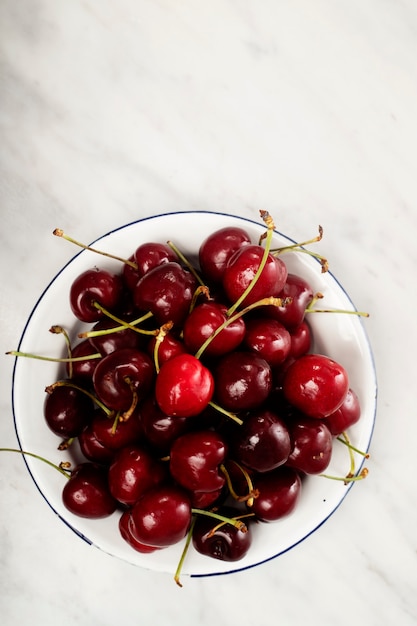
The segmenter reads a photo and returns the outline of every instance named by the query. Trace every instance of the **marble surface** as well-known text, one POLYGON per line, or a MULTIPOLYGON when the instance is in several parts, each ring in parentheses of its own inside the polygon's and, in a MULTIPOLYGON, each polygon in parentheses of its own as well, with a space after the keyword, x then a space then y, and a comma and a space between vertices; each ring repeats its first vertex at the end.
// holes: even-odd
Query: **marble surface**
POLYGON ((342 506, 314 535, 275 561, 232 576, 187 580, 180 590, 170 576, 138 569, 87 546, 50 513, 18 455, 0 454, 0 613, 3 626, 19 624, 81 626, 125 624, 182 624, 299 625, 309 623, 350 625, 358 621, 372 626, 417 624, 416 400, 415 395, 417 228, 417 6, 413 0, 294 0, 214 0, 208 3, 185 0, 72 0, 3 0, 0 4, 1 246, 1 310, 0 446, 16 445, 11 406, 12 360, 3 353, 16 347, 26 320, 40 293, 75 250, 50 236, 57 225, 88 242, 115 227, 144 216, 172 210, 217 210, 256 218, 261 207, 272 212, 279 229, 296 239, 310 237, 321 223, 326 233, 320 248, 359 308, 371 312, 366 327, 374 350, 379 386, 378 411, 367 480, 354 486, 342 506))

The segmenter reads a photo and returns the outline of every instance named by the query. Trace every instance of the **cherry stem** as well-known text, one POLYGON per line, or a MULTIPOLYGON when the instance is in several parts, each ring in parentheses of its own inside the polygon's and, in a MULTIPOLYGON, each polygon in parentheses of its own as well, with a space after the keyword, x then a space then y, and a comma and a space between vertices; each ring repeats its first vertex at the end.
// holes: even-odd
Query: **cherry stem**
MULTIPOLYGON (((101 312, 107 317, 111 319, 125 328, 128 328, 140 334, 143 334, 155 336, 158 332, 158 329, 154 330, 146 330, 138 328, 131 323, 127 322, 116 316, 106 309, 99 303, 94 300, 93 305, 97 310, 101 312)), ((145 315, 151 315, 150 313, 145 315)))
MULTIPOLYGON (((153 316, 153 315, 150 311, 142 316, 134 320, 129 323, 123 321, 123 323, 116 327, 105 329, 80 333, 78 335, 79 338, 88 338, 101 336, 108 335, 125 330, 127 328, 134 327, 135 331, 143 333, 144 332, 142 329, 138 329, 137 325, 153 316)), ((118 320, 113 319, 114 322, 118 320)))
POLYGON ((210 400, 209 405, 217 411, 221 413, 234 421, 238 424, 241 425, 243 424, 243 420, 239 419, 236 414, 228 411, 216 403, 210 400))
POLYGON ((128 410, 119 416, 119 421, 126 421, 130 418, 137 406, 138 402, 138 395, 134 384, 128 376, 124 380, 129 387, 132 392, 132 401, 131 405, 128 410))
POLYGON ((121 262, 128 265, 137 270, 138 268, 137 264, 130 260, 125 259, 121 257, 96 249, 90 246, 84 244, 76 240, 69 236, 60 228, 56 228, 53 232, 53 235, 60 237, 73 244, 84 249, 95 253, 121 262))
POLYGON ((93 394, 88 391, 82 387, 72 382, 64 380, 59 380, 45 388, 45 392, 49 394, 53 392, 55 388, 60 387, 69 387, 77 390, 83 393, 91 399, 109 418, 112 414, 114 412, 105 405, 93 394))
POLYGON ((67 352, 69 360, 68 371, 69 378, 73 378, 73 371, 72 354, 72 350, 70 338, 68 332, 62 327, 58 325, 53 325, 49 331, 53 334, 63 334, 67 347, 67 352))
POLYGON ((208 301, 210 299, 210 295, 209 288, 205 285, 199 285, 195 291, 189 308, 189 313, 191 313, 195 307, 198 299, 202 294, 208 301))
POLYGON ((317 292, 312 299, 306 308, 304 313, 335 313, 350 314, 365 317, 369 317, 369 313, 353 310, 335 309, 337 308, 327 309, 319 309, 313 308, 316 303, 320 300, 324 298, 324 296, 321 292, 317 292))
POLYGON ((70 463, 64 462, 59 465, 57 465, 46 459, 34 453, 29 452, 18 449, 12 448, 3 448, 3 446, 0 450, 1 451, 11 452, 18 453, 24 456, 29 456, 37 459, 52 467, 58 471, 68 479, 69 479, 71 474, 65 468, 70 468, 70 463))
POLYGON ((173 322, 168 322, 161 326, 157 335, 155 339, 155 344, 153 352, 154 362, 156 373, 159 373, 160 369, 159 355, 159 351, 160 345, 169 331, 170 331, 173 326, 173 322))
POLYGON ((241 465, 236 462, 232 460, 233 463, 237 466, 244 476, 249 490, 248 494, 244 496, 239 496, 236 492, 233 486, 231 479, 230 474, 224 464, 220 464, 220 471, 224 474, 230 493, 233 498, 239 502, 246 502, 247 506, 252 506, 254 498, 259 497, 259 491, 254 488, 252 481, 248 473, 241 465))
POLYGON ((347 475, 346 477, 329 475, 325 474, 319 474, 321 477, 332 480, 341 481, 345 483, 346 485, 351 482, 353 482, 364 479, 366 478, 369 472, 369 471, 366 467, 364 468, 363 468, 359 474, 351 476, 352 475, 347 475))
POLYGON ((260 211, 261 216, 267 226, 267 231, 265 235, 265 247, 260 264, 253 278, 248 286, 238 299, 228 310, 226 314, 228 318, 232 315, 252 290, 260 277, 266 264, 271 247, 273 233, 275 227, 271 215, 266 211, 260 211))
POLYGON ((327 259, 316 253, 302 247, 308 245, 321 241, 323 234, 323 228, 319 224, 318 228, 319 232, 318 236, 306 241, 278 248, 271 250, 275 257, 284 252, 292 251, 296 250, 303 253, 307 254, 319 260, 322 267, 321 271, 324 273, 328 271, 328 263, 327 259))
POLYGON ((188 269, 196 279, 201 286, 206 286, 198 273, 191 263, 183 254, 171 240, 167 241, 167 245, 172 249, 179 259, 188 269))
POLYGON ((35 359, 45 361, 52 362, 69 363, 80 362, 92 359, 99 359, 103 356, 99 353, 94 353, 90 355, 80 356, 79 357, 63 358, 52 357, 37 355, 29 353, 17 351, 10 351, 5 354, 10 355, 18 357, 23 357, 35 359))
POLYGON ((175 582, 179 587, 183 586, 180 580, 180 576, 186 556, 187 555, 192 538, 193 533, 195 524, 197 520, 197 517, 194 517, 191 523, 191 525, 187 535, 185 544, 179 561, 177 567, 174 577, 175 582))
MULTIPOLYGON (((208 538, 212 537, 221 527, 228 523, 230 523, 230 521, 226 522, 222 521, 211 529, 207 535, 208 538)), ((239 515, 229 519, 237 520, 241 520, 249 517, 253 517, 255 513, 248 513, 240 515, 239 515)), ((245 530, 241 528, 239 529, 243 532, 247 532, 247 528, 245 524, 245 530)))
POLYGON ((249 305, 240 311, 229 317, 208 337, 195 354, 195 358, 200 359, 203 353, 208 346, 223 330, 250 311, 261 306, 282 306, 290 302, 291 298, 285 299, 277 298, 270 296, 272 297, 267 297, 249 305))
POLYGON ((224 523, 232 525, 243 532, 247 532, 247 528, 245 524, 237 518, 230 518, 209 510, 204 509, 192 508, 192 513, 198 515, 204 515, 218 520, 224 523))
MULTIPOLYGON (((352 445, 350 441, 349 442, 345 439, 339 436, 335 438, 342 443, 347 446, 355 452, 367 459, 370 457, 369 453, 361 450, 352 445)), ((341 434, 346 436, 346 432, 341 434)))

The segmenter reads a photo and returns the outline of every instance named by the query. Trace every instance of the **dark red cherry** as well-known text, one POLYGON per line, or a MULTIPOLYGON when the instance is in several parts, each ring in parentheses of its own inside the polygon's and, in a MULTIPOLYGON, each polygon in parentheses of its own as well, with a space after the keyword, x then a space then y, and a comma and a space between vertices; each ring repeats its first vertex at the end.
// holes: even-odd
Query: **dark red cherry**
POLYGON ((63 438, 69 438, 78 436, 91 420, 93 416, 94 410, 93 403, 90 398, 81 391, 72 387, 66 386, 58 386, 53 388, 52 392, 47 394, 44 403, 44 414, 45 420, 49 428, 57 435, 63 438))
MULTIPOLYGON (((221 326, 227 321, 227 307, 221 303, 211 302, 206 302, 195 307, 191 313, 186 318, 183 329, 183 335, 185 344, 190 352, 196 353, 205 341, 221 326)), ((237 348, 241 343, 245 334, 245 323, 242 318, 238 318, 223 329, 208 345, 204 352, 205 356, 220 356, 237 348)))
POLYGON ((322 420, 301 416, 296 419, 288 421, 288 426, 292 442, 292 450, 287 460, 286 465, 306 474, 321 474, 328 466, 332 457, 333 438, 328 428, 322 420))
POLYGON ((187 492, 182 488, 168 484, 155 487, 145 492, 131 509, 131 514, 134 536, 140 543, 150 546, 162 548, 172 545, 182 540, 188 532, 191 522, 191 504, 187 492))
POLYGON ((97 438, 93 423, 91 423, 78 435, 78 440, 81 451, 85 458, 91 462, 103 464, 109 464, 113 459, 115 451, 102 444, 97 438))
POLYGON ((70 512, 78 516, 95 519, 109 516, 117 509, 117 503, 110 493, 107 480, 107 469, 102 466, 89 462, 85 462, 77 466, 72 473, 71 476, 63 488, 62 499, 65 506, 70 512))
POLYGON ((291 337, 289 331, 278 321, 264 317, 250 319, 246 323, 246 330, 244 342, 247 348, 255 352, 267 361, 272 368, 282 364, 286 360, 290 353, 291 347, 291 337))
POLYGON ((189 354, 181 354, 164 363, 161 368, 156 378, 155 393, 156 401, 163 412, 168 415, 188 418, 197 415, 203 411, 211 400, 214 390, 214 381, 210 370, 206 367, 196 358, 189 354))
POLYGON ((257 497, 253 499, 253 503, 249 510, 255 514, 257 519, 264 522, 272 522, 282 518, 293 512, 300 498, 302 486, 302 482, 299 473, 293 468, 286 466, 282 466, 272 471, 253 477, 253 484, 258 493, 257 497))
POLYGON ((233 458, 256 472, 268 472, 285 463, 291 451, 291 441, 288 429, 284 421, 277 415, 269 410, 259 410, 246 416, 242 425, 236 429, 236 433, 233 439, 233 458))
MULTIPOLYGON (((95 369, 100 359, 95 358, 93 359, 87 359, 79 361, 72 361, 72 378, 91 381, 95 369)), ((85 357, 98 353, 96 351, 88 339, 84 339, 72 347, 71 354, 73 358, 85 357)), ((66 363, 66 369, 67 375, 70 376, 70 364, 66 363)))
POLYGON ((142 277, 137 284, 134 291, 134 301, 137 308, 142 311, 153 313, 158 325, 164 324, 170 321, 178 327, 182 324, 188 313, 196 286, 196 281, 193 275, 175 262, 168 262, 154 268, 142 277))
POLYGON ((192 492, 211 492, 221 490, 225 483, 225 478, 220 469, 220 465, 224 462, 227 452, 227 444, 221 435, 211 430, 186 433, 180 436, 173 443, 170 453, 170 472, 173 478, 182 486, 192 492))
MULTIPOLYGON (((252 544, 252 533, 250 521, 242 520, 245 524, 245 530, 242 530, 229 523, 219 524, 219 521, 204 515, 198 515, 193 531, 192 542, 195 549, 202 554, 220 560, 230 562, 238 561, 246 555, 252 544)), ((230 507, 219 508, 219 513, 229 518, 241 515, 241 512, 230 507)))
POLYGON ((150 546, 147 546, 139 542, 136 538, 134 530, 134 525, 132 519, 130 510, 125 510, 119 519, 119 531, 122 538, 134 549, 138 552, 145 554, 151 553, 157 550, 158 548, 150 546))
POLYGON ((167 415, 161 410, 153 396, 149 395, 141 404, 140 409, 140 420, 144 435, 146 439, 151 445, 162 453, 168 452, 173 441, 181 434, 188 430, 190 421, 189 418, 185 418, 167 415))
MULTIPOLYGON (((264 253, 264 247, 256 245, 247 245, 240 248, 230 257, 224 272, 222 284, 225 292, 230 302, 233 303, 238 300, 252 282, 261 263, 264 253)), ((268 254, 267 260, 259 278, 250 292, 243 301, 242 306, 246 306, 260 300, 265 297, 276 296, 282 289, 285 283, 287 276, 287 268, 285 264, 281 259, 268 254)))
POLYGON ((98 441, 106 448, 114 451, 130 444, 140 442, 143 438, 143 431, 139 416, 138 410, 134 411, 127 421, 115 421, 114 416, 107 416, 100 410, 96 410, 91 424, 92 436, 94 435, 98 441))
POLYGON ((121 503, 129 506, 133 505, 146 490, 159 484, 166 478, 167 474, 166 466, 149 452, 143 445, 136 444, 124 447, 117 452, 109 468, 108 475, 109 488, 113 497, 121 503))
POLYGON ((328 427, 333 436, 337 436, 346 431, 352 426, 359 421, 361 414, 361 408, 358 396, 352 389, 349 389, 347 394, 341 406, 333 413, 323 420, 328 427))
MULTIPOLYGON (((187 352, 183 342, 171 333, 169 331, 163 339, 163 341, 159 343, 158 352, 158 361, 160 366, 168 360, 178 355, 187 352)), ((156 337, 152 337, 147 346, 147 352, 153 360, 156 341, 156 337)))
POLYGON ((109 408, 119 411, 127 411, 133 404, 135 393, 138 401, 144 398, 150 390, 154 377, 154 368, 153 363, 149 356, 143 351, 131 348, 123 348, 115 351, 102 358, 94 371, 93 382, 95 391, 99 399, 109 408))
POLYGON ((306 354, 295 360, 286 371, 283 383, 283 391, 286 398, 292 405, 308 416, 318 418, 324 418, 335 412, 341 405, 345 398, 349 388, 348 376, 346 370, 338 363, 332 359, 322 354, 306 354))
POLYGON ((262 405, 268 396, 272 388, 272 372, 270 366, 265 360, 254 353, 246 351, 238 352, 236 351, 221 357, 214 371, 216 398, 218 403, 225 409, 236 412, 254 409, 262 405))
POLYGON ((205 278, 209 282, 219 283, 222 279, 227 262, 231 255, 238 249, 243 246, 251 243, 250 237, 244 229, 237 227, 227 227, 217 230, 209 235, 202 243, 199 250, 199 259, 200 267, 205 278))
POLYGON ((70 303, 72 311, 79 320, 89 323, 96 322, 102 317, 103 313, 94 306, 95 302, 108 310, 113 310, 118 306, 123 290, 123 284, 119 275, 103 270, 97 268, 93 268, 84 272, 75 279, 70 288, 70 303))
POLYGON ((308 353, 310 351, 312 344, 312 334, 308 324, 305 320, 296 328, 290 331, 291 344, 290 351, 288 356, 293 359, 297 359, 301 356, 308 353))
POLYGON ((138 275, 143 276, 157 266, 170 262, 177 262, 177 256, 167 243, 156 242, 147 242, 138 246, 134 254, 134 260, 138 267, 138 275))
POLYGON ((295 329, 303 322, 305 315, 305 310, 313 298, 314 293, 309 283, 303 278, 290 272, 283 287, 278 296, 288 302, 282 306, 269 306, 265 307, 265 313, 274 319, 278 320, 287 328, 291 330, 295 329))

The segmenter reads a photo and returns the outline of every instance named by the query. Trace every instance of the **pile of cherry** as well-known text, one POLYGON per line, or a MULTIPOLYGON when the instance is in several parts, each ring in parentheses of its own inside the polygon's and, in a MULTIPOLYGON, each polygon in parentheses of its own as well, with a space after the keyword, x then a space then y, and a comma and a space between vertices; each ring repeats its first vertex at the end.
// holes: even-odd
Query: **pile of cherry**
POLYGON ((316 297, 310 285, 300 276, 288 273, 280 252, 271 249, 271 225, 264 216, 267 227, 262 239, 253 243, 244 228, 227 227, 210 234, 202 244, 194 267, 172 243, 151 242, 143 244, 113 272, 95 267, 82 273, 70 286, 70 306, 76 318, 90 326, 69 349, 65 377, 48 387, 43 413, 50 429, 63 440, 60 447, 79 446, 85 460, 69 471, 63 491, 63 503, 73 514, 98 519, 119 511, 119 533, 133 549, 144 553, 162 549, 186 538, 200 553, 224 560, 240 560, 251 546, 253 523, 270 523, 290 514, 299 501, 305 475, 322 475, 330 462, 335 438, 347 437, 346 430, 360 418, 359 402, 342 365, 324 355, 312 353, 313 339, 306 317, 316 297))

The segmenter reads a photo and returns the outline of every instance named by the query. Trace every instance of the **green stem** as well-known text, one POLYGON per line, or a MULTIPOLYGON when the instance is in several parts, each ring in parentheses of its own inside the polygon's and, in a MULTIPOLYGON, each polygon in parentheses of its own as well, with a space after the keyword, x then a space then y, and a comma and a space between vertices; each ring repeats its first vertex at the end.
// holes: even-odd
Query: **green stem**
POLYGON ((194 517, 187 535, 186 541, 174 576, 174 580, 179 587, 182 587, 182 583, 180 581, 180 576, 185 559, 188 552, 192 537, 194 528, 197 519, 198 518, 194 517))
POLYGON ((135 327, 136 332, 140 332, 143 333, 143 330, 137 328, 137 325, 153 316, 153 315, 150 311, 142 316, 128 323, 124 321, 118 326, 111 328, 87 332, 79 333, 78 338, 88 338, 101 336, 108 335, 125 330, 127 328, 131 327, 135 327))
POLYGON ((98 359, 103 356, 99 353, 94 353, 90 355, 82 356, 78 357, 64 358, 51 357, 36 355, 29 353, 17 351, 10 351, 5 354, 10 355, 18 357, 23 357, 35 359, 44 361, 53 362, 67 363, 72 362, 79 362, 94 359, 98 359))
POLYGON ((53 232, 54 235, 60 237, 73 244, 86 250, 93 252, 102 256, 116 260, 128 265, 137 270, 138 268, 137 264, 130 260, 125 259, 120 257, 91 247, 80 242, 76 240, 64 233, 63 229, 56 228, 53 232))
POLYGON ((150 330, 150 331, 137 328, 136 326, 132 324, 127 322, 116 316, 106 309, 96 301, 92 303, 96 309, 101 312, 107 317, 111 319, 125 328, 128 328, 140 334, 143 334, 155 336, 158 332, 158 329, 154 330, 150 330))
POLYGON ((68 366, 68 374, 70 379, 73 378, 73 369, 72 352, 71 341, 68 332, 62 327, 58 325, 54 325, 50 328, 50 332, 54 334, 62 334, 65 340, 67 348, 67 354, 69 359, 68 366))
POLYGON ((172 241, 167 241, 167 245, 172 249, 179 259, 189 270, 201 286, 205 286, 205 284, 191 263, 183 254, 172 241))
POLYGON ((0 451, 5 451, 17 453, 21 454, 25 456, 29 456, 37 459, 52 467, 58 471, 68 479, 70 478, 70 474, 61 466, 57 465, 46 459, 34 453, 29 452, 18 449, 12 448, 5 448, 1 447, 0 451))
POLYGON ((245 299, 255 286, 262 273, 267 261, 271 246, 274 229, 274 224, 270 215, 266 211, 262 211, 261 216, 267 225, 267 229, 264 253, 259 266, 251 282, 238 299, 228 310, 226 314, 228 317, 232 315, 245 299))
POLYGON ((220 521, 232 525, 243 532, 246 532, 247 528, 243 522, 236 518, 230 518, 214 512, 209 510, 204 509, 192 508, 192 513, 198 515, 204 515, 220 521))
POLYGON ((221 413, 234 421, 241 426, 244 422, 233 413, 226 410, 216 403, 210 400, 209 405, 217 411, 221 413))

